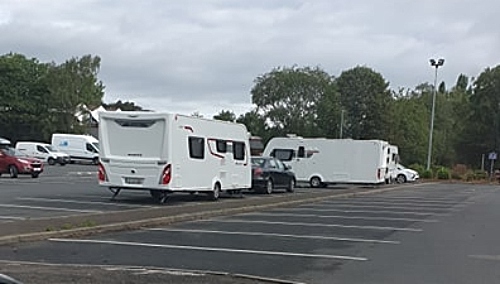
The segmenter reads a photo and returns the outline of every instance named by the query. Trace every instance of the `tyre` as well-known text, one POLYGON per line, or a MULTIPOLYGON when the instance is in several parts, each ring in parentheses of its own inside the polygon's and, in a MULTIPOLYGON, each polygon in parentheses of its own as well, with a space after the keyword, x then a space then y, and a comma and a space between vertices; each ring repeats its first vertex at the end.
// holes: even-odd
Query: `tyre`
POLYGON ((287 189, 287 192, 294 192, 295 186, 295 181, 294 179, 290 179, 287 189))
MULTIPOLYGON (((167 191, 161 190, 150 190, 150 194, 153 198, 161 203, 164 203, 166 201, 167 197, 167 191)), ((111 188, 110 189, 111 191, 111 188)))
POLYGON ((221 187, 219 183, 217 181, 214 186, 213 191, 211 191, 208 195, 211 201, 217 201, 219 199, 221 191, 221 187))
POLYGON ((269 194, 271 194, 273 191, 274 185, 272 180, 270 178, 266 183, 266 185, 264 193, 269 194))
POLYGON ((406 183, 407 180, 405 175, 401 174, 399 174, 396 179, 396 182, 399 183, 406 183))
POLYGON ((39 173, 33 173, 31 174, 32 178, 38 178, 39 177, 39 173))
POLYGON ((322 186, 322 182, 320 178, 316 176, 310 179, 310 186, 314 188, 317 188, 322 186))
POLYGON ((48 160, 48 164, 51 165, 55 165, 56 164, 56 160, 52 158, 49 158, 48 160))
POLYGON ((12 178, 17 178, 18 176, 18 170, 14 165, 10 165, 8 168, 9 172, 9 176, 12 178))

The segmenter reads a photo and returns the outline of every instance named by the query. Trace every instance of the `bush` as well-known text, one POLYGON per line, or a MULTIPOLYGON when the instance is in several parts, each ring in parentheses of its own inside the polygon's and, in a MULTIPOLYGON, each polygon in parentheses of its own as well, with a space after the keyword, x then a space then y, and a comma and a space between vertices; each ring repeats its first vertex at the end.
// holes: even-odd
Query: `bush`
POLYGON ((465 175, 465 180, 469 182, 474 180, 475 178, 475 173, 471 170, 469 170, 465 175))
POLYGON ((450 174, 448 169, 444 167, 440 167, 442 168, 438 169, 436 175, 437 173, 437 178, 440 179, 450 179, 450 174))
POLYGON ((476 170, 475 172, 474 170, 474 179, 477 180, 483 180, 487 178, 488 176, 487 172, 485 171, 480 170, 476 170))
POLYGON ((467 166, 463 164, 457 164, 455 165, 454 165, 451 172, 452 178, 459 177, 465 177, 466 173, 467 175, 468 170, 467 166))
POLYGON ((466 174, 462 174, 462 175, 457 172, 453 171, 451 173, 451 179, 457 180, 461 180, 466 178, 466 174))
POLYGON ((422 176, 424 171, 425 171, 425 167, 423 165, 419 164, 412 164, 408 166, 408 168, 412 169, 418 172, 420 176, 422 176))
POLYGON ((433 173, 431 169, 427 170, 423 170, 421 174, 421 178, 428 179, 434 178, 433 177, 433 173))

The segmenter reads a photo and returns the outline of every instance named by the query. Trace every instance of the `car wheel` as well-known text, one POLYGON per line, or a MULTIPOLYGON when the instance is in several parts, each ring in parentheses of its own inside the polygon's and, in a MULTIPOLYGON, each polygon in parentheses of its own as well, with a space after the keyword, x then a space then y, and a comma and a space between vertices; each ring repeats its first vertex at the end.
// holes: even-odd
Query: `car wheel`
POLYGON ((314 188, 317 188, 322 186, 322 183, 320 178, 316 176, 310 179, 310 186, 314 188))
POLYGON ((397 183, 405 183, 407 180, 405 175, 401 174, 399 174, 396 179, 397 183))
POLYGON ((274 184, 272 180, 270 179, 266 182, 266 185, 265 192, 263 193, 270 194, 273 192, 274 184))
POLYGON ((294 192, 295 186, 295 181, 294 179, 290 179, 287 189, 287 192, 294 192))
POLYGON ((9 176, 12 178, 17 178, 18 174, 18 170, 14 165, 10 165, 8 169, 9 171, 9 176))
POLYGON ((209 195, 210 200, 214 201, 218 200, 220 196, 221 188, 220 184, 217 181, 214 186, 213 191, 210 192, 209 195))
POLYGON ((49 158, 48 160, 48 164, 51 165, 55 165, 56 164, 56 160, 52 158, 49 158))
POLYGON ((33 173, 31 174, 32 178, 38 178, 39 177, 39 173, 33 173))

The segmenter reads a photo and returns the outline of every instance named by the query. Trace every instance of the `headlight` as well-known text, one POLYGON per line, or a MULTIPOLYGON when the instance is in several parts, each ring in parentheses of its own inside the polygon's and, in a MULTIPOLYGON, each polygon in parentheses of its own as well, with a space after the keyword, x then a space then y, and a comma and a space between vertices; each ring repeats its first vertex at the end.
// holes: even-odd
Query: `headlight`
POLYGON ((24 164, 29 164, 29 161, 22 159, 18 159, 18 161, 24 164))

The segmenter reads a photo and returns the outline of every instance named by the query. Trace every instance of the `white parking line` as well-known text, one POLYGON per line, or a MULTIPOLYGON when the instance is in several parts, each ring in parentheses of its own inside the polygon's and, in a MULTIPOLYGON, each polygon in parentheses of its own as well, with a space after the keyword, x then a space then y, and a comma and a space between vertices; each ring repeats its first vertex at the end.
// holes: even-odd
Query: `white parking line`
POLYGON ((387 206, 365 205, 347 205, 339 204, 341 205, 325 204, 317 204, 313 205, 305 205, 300 207, 303 208, 311 208, 324 207, 345 208, 363 208, 384 209, 399 209, 403 210, 408 208, 409 207, 416 210, 434 210, 450 212, 455 212, 458 210, 451 208, 431 208, 427 207, 409 206, 387 206))
POLYGON ((254 220, 232 219, 209 219, 207 220, 199 220, 199 222, 211 222, 234 223, 248 223, 261 224, 276 225, 295 226, 318 227, 329 227, 350 228, 354 229, 377 230, 404 231, 415 232, 419 232, 423 231, 422 229, 410 228, 391 227, 381 226, 365 226, 351 225, 335 224, 315 223, 293 222, 266 221, 254 220))
POLYGON ((56 211, 78 212, 81 213, 102 213, 102 211, 94 210, 81 210, 65 208, 57 207, 51 207, 31 206, 22 205, 6 204, 0 204, 0 207, 11 208, 20 208, 36 210, 56 211))
POLYGON ((303 211, 326 212, 330 212, 353 213, 371 213, 394 214, 399 214, 399 215, 403 214, 421 216, 450 216, 450 214, 448 213, 435 213, 427 212, 405 211, 401 211, 379 210, 354 210, 334 209, 332 208, 328 209, 306 208, 302 207, 300 208, 292 208, 288 210, 291 211, 303 211))
MULTIPOLYGON (((375 197, 375 196, 371 198, 391 199, 400 200, 398 199, 403 199, 420 200, 429 202, 433 201, 440 202, 463 202, 465 201, 460 201, 455 198, 451 197, 434 197, 414 196, 381 196, 375 197)), ((469 197, 471 196, 467 196, 467 198, 469 197)))
POLYGON ((18 200, 36 201, 49 202, 57 202, 64 203, 83 204, 99 205, 116 206, 124 207, 137 208, 150 208, 154 206, 135 205, 116 203, 103 202, 87 201, 81 201, 66 199, 62 199, 40 198, 18 197, 18 200))
POLYGON ((431 223, 434 222, 438 222, 438 220, 432 219, 422 219, 410 218, 384 217, 362 216, 353 216, 331 215, 327 215, 305 214, 283 213, 276 212, 278 213, 269 213, 257 212, 255 213, 246 213, 241 215, 248 216, 263 216, 294 217, 303 217, 324 218, 347 219, 370 220, 393 221, 397 221, 420 222, 427 222, 431 223))
POLYGON ((0 219, 7 220, 24 220, 27 218, 22 217, 10 216, 0 216, 0 219))
POLYGON ((334 259, 341 260, 348 260, 365 261, 369 259, 362 257, 358 257, 338 255, 309 254, 277 251, 265 251, 253 250, 235 249, 211 247, 189 246, 177 245, 155 244, 149 243, 129 242, 119 241, 97 240, 73 239, 63 239, 53 238, 48 241, 59 242, 76 243, 99 244, 113 245, 126 246, 145 247, 158 248, 171 249, 194 250, 201 251, 224 252, 232 253, 255 254, 266 255, 311 258, 334 259))
POLYGON ((442 200, 444 201, 434 200, 419 199, 413 198, 393 198, 375 197, 372 197, 368 198, 355 198, 351 200, 354 200, 370 202, 388 202, 387 198, 388 199, 391 199, 392 204, 408 203, 425 204, 447 204, 451 205, 462 204, 472 204, 475 202, 467 201, 460 201, 442 200))
POLYGON ((319 204, 338 205, 344 205, 348 204, 357 205, 365 205, 369 204, 378 205, 393 205, 413 207, 430 208, 434 208, 445 209, 453 207, 453 208, 460 207, 464 207, 467 205, 461 203, 449 204, 435 204, 437 203, 430 204, 426 204, 418 202, 404 201, 405 202, 397 201, 365 201, 348 200, 344 201, 324 201, 319 204))
POLYGON ((157 228, 145 229, 151 231, 177 232, 200 233, 215 234, 236 235, 259 236, 265 236, 289 238, 306 239, 329 240, 339 241, 354 242, 374 243, 387 244, 401 244, 397 241, 375 240, 371 239, 351 238, 345 237, 320 236, 308 235, 292 235, 288 234, 266 233, 256 232, 234 231, 225 231, 207 230, 185 229, 177 229, 157 228))

